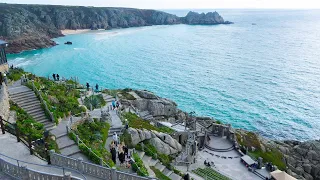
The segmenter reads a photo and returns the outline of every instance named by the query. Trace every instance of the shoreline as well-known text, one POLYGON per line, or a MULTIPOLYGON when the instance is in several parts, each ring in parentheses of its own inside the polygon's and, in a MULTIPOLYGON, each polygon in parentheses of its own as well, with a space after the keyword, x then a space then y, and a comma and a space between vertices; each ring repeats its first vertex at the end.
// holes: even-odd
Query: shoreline
POLYGON ((102 31, 106 29, 90 30, 92 29, 78 29, 74 30, 70 29, 63 29, 65 30, 61 30, 61 32, 63 35, 67 35, 80 34, 89 32, 94 31, 102 31))

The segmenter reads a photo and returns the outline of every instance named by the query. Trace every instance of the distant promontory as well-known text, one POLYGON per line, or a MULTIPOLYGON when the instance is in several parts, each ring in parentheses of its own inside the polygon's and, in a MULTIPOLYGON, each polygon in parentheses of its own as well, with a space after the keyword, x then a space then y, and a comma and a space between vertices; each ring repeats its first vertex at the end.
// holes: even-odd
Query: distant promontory
POLYGON ((70 29, 90 29, 94 30, 99 29, 107 29, 137 27, 141 26, 162 25, 184 24, 199 25, 232 24, 230 23, 232 22, 226 21, 216 12, 205 13, 200 14, 195 12, 189 12, 186 17, 179 17, 175 15, 160 11, 154 10, 137 9, 127 8, 99 7, 69 6, 47 5, 34 5, 8 4, 0 3, 0 38, 8 42, 9 42, 8 53, 18 53, 25 50, 37 49, 54 46, 55 42, 50 39, 62 36, 61 30, 70 29))

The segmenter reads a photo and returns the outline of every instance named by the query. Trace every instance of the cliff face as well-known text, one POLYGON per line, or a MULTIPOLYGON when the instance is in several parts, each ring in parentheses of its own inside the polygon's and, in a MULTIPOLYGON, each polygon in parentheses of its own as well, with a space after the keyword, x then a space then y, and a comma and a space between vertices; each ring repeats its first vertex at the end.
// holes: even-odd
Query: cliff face
POLYGON ((60 30, 67 29, 102 29, 123 28, 154 25, 167 25, 183 23, 190 24, 220 24, 224 23, 223 18, 216 13, 208 13, 204 22, 202 19, 203 14, 197 17, 195 12, 185 18, 181 18, 174 15, 159 11, 153 10, 148 10, 125 8, 115 8, 72 6, 38 5, 1 4, 0 5, 0 39, 3 39, 9 42, 8 53, 17 53, 26 50, 37 49, 52 46, 56 44, 51 39, 62 35, 60 30))
POLYGON ((226 21, 216 12, 202 13, 201 14, 194 12, 190 11, 187 15, 186 17, 182 18, 181 19, 183 23, 193 25, 205 25, 222 24, 232 24, 232 22, 226 21))

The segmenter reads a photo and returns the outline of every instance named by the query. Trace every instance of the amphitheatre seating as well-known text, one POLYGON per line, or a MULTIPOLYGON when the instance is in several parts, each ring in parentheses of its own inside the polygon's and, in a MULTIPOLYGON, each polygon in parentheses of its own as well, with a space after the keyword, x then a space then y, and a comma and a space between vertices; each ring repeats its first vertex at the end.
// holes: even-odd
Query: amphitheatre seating
POLYGON ((193 170, 193 174, 194 173, 204 178, 204 179, 211 180, 231 180, 231 179, 223 175, 216 171, 211 168, 208 167, 203 169, 201 168, 200 168, 193 170))

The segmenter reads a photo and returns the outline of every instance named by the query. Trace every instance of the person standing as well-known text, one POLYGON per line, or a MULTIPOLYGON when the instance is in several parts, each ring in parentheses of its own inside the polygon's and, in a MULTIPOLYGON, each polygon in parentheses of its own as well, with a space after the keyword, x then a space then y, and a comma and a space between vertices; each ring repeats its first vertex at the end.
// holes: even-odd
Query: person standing
POLYGON ((56 76, 57 77, 57 81, 59 81, 59 77, 60 77, 58 73, 56 76))
POLYGON ((116 163, 116 150, 114 146, 112 146, 111 149, 112 160, 114 163, 115 165, 116 163))
POLYGON ((100 91, 99 90, 99 85, 97 83, 95 87, 96 88, 96 92, 100 91))
POLYGON ((89 91, 89 88, 90 86, 88 82, 86 83, 87 91, 89 91))
POLYGON ((4 73, 3 78, 4 83, 7 85, 7 80, 6 73, 4 73))
POLYGON ((113 139, 115 143, 115 146, 118 146, 118 136, 116 132, 114 132, 113 139))
POLYGON ((56 81, 56 74, 51 75, 53 76, 54 81, 56 81))

